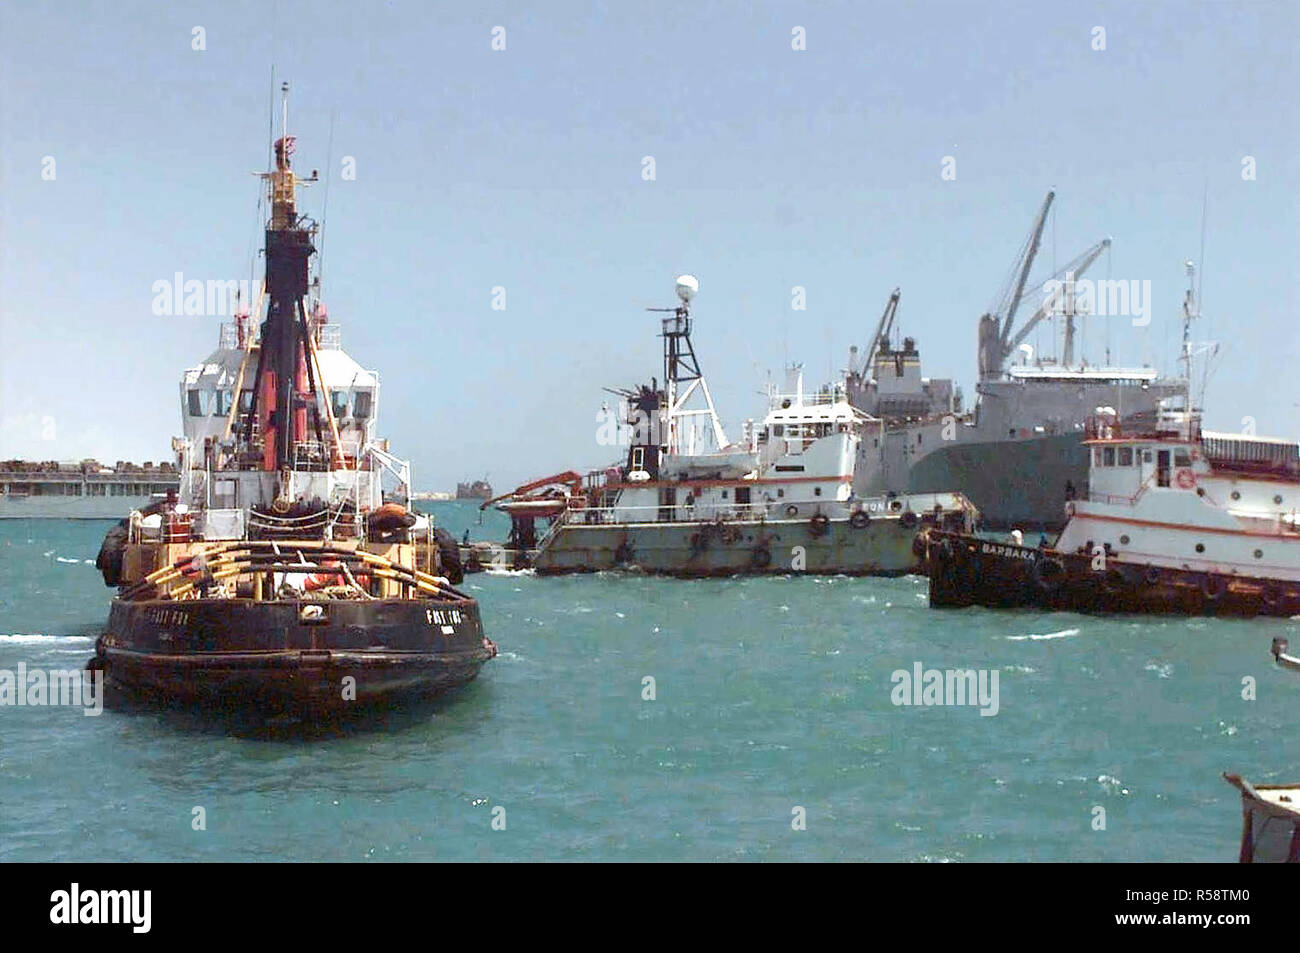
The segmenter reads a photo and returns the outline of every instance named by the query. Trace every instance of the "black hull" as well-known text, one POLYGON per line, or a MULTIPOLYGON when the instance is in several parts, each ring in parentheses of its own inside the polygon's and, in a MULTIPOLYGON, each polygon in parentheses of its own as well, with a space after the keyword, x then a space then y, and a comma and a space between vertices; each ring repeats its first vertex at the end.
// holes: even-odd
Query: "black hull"
POLYGON ((929 604, 934 607, 1032 608, 1102 614, 1133 613, 1245 617, 1266 616, 1285 617, 1300 613, 1300 582, 1214 575, 1180 569, 1160 568, 1107 557, 1103 569, 1094 568, 1094 557, 1013 545, 961 534, 930 532, 925 539, 925 566, 929 581, 929 604))
POLYGON ((266 715, 337 712, 376 706, 402 698, 434 695, 472 681, 497 649, 483 635, 477 601, 466 599, 453 602, 405 599, 262 602, 226 599, 118 601, 112 604, 108 625, 89 666, 103 669, 107 686, 137 699, 198 704, 266 715))

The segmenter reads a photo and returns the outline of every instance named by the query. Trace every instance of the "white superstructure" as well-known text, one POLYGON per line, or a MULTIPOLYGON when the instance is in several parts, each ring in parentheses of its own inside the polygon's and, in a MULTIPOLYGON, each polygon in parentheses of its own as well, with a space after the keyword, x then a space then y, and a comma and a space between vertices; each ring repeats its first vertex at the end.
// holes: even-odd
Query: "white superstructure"
POLYGON ((1296 442, 1199 430, 1196 416, 1186 416, 1175 429, 1144 433, 1124 433, 1109 413, 1095 420, 1086 443, 1091 455, 1090 490, 1086 497, 1068 504, 1069 521, 1055 547, 1063 553, 1100 548, 1124 561, 1225 576, 1300 581, 1300 452, 1296 442))

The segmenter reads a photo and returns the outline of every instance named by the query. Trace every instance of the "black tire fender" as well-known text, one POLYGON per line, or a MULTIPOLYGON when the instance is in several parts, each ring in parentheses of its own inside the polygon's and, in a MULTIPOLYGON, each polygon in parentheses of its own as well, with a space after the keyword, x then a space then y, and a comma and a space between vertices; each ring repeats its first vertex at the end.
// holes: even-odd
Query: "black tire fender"
POLYGON ((1214 603, 1220 601, 1227 592, 1227 581, 1224 576, 1208 573, 1201 580, 1201 591, 1206 601, 1214 603))
POLYGON ((1049 592, 1059 589, 1064 582, 1066 574, 1065 564, 1057 557, 1040 555, 1032 564, 1031 574, 1035 583, 1040 589, 1049 592))

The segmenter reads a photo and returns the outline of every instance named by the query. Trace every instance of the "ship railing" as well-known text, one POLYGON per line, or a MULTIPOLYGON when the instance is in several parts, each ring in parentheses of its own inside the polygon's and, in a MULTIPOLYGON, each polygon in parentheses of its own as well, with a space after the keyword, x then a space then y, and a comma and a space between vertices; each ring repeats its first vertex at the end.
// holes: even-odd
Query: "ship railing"
POLYGON ((317 338, 317 347, 321 349, 341 349, 341 325, 337 324, 326 324, 319 327, 317 338))
MULTIPOLYGON (((604 506, 570 506, 557 517, 548 531, 547 536, 562 522, 592 525, 651 522, 674 522, 758 520, 769 515, 769 508, 776 504, 758 503, 692 504, 680 503, 660 505, 652 504, 632 506, 615 504, 604 506)), ((773 508, 772 515, 779 514, 779 510, 773 508)), ((809 515, 816 511, 809 507, 809 515)))
POLYGON ((1115 505, 1134 505, 1152 485, 1157 475, 1153 474, 1142 481, 1135 493, 1131 495, 1102 493, 1098 491, 1089 490, 1084 496, 1086 501, 1115 505))

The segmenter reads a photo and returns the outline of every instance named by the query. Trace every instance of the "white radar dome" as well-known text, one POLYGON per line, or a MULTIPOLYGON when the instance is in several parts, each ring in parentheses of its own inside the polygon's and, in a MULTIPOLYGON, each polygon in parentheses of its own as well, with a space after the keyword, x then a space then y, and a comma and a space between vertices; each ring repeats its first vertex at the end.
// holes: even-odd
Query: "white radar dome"
POLYGON ((698 291, 699 287, 698 279, 691 275, 682 275, 676 278, 676 292, 679 298, 684 302, 689 302, 698 291))

